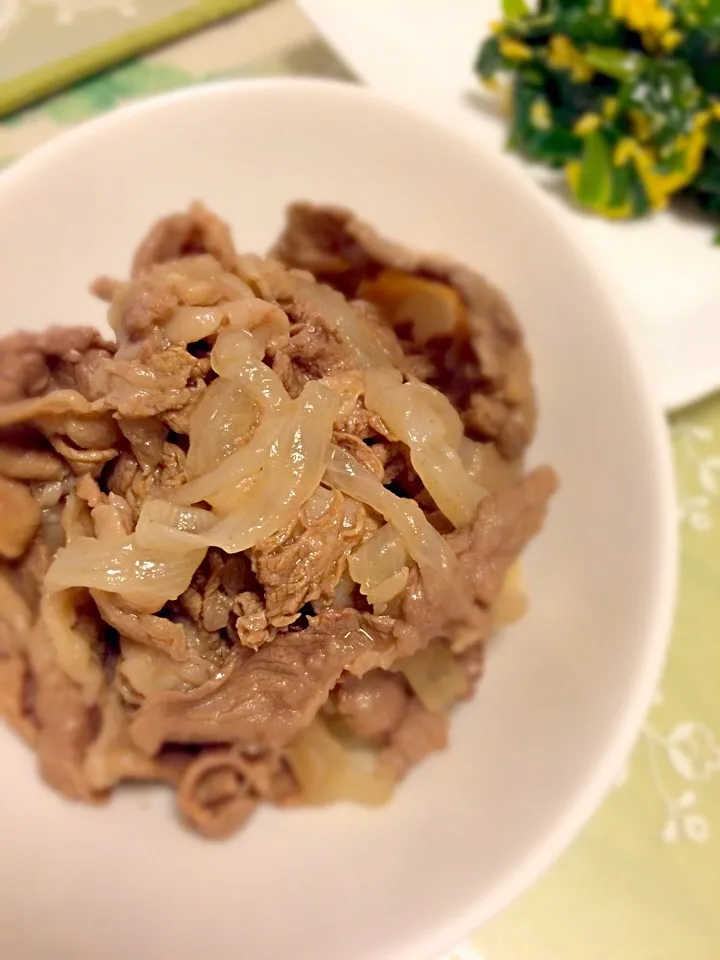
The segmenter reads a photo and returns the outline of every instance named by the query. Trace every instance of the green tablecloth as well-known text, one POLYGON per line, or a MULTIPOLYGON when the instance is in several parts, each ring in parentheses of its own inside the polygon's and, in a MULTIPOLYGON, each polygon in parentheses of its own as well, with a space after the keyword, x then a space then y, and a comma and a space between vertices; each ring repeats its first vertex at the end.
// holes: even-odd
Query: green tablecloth
MULTIPOLYGON (((670 424, 678 481, 678 515, 682 546, 680 599, 668 666, 632 758, 599 813, 556 866, 528 893, 451 954, 460 960, 720 960, 720 395, 673 417, 670 424)), ((347 75, 289 0, 275 0, 261 8, 106 73, 0 123, 0 163, 6 163, 64 129, 131 98, 198 82, 210 77, 285 74, 347 75)))

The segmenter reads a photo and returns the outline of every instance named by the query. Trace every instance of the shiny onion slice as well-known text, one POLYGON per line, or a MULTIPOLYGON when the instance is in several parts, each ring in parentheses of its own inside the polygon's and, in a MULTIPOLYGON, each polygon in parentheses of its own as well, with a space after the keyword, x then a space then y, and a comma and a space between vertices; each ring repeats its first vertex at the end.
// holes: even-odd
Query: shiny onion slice
POLYGON ((429 711, 440 714, 445 712, 457 702, 469 694, 469 683, 465 672, 444 642, 435 639, 425 648, 408 657, 397 660, 393 667, 403 673, 416 696, 429 711))
POLYGON ((360 590, 372 605, 387 603, 401 592, 406 586, 409 572, 404 542, 395 528, 390 524, 386 523, 351 554, 348 561, 348 570, 353 580, 360 585, 360 590))
POLYGON ((168 494, 174 503, 189 505, 205 500, 211 503, 215 496, 225 491, 234 491, 258 474, 265 464, 268 451, 276 441, 285 420, 283 416, 276 414, 271 414, 264 416, 251 440, 226 458, 215 469, 176 488, 168 494))
POLYGON ((169 551, 161 552, 141 547, 134 533, 126 537, 103 541, 87 537, 76 537, 67 546, 60 549, 47 573, 45 583, 48 590, 53 591, 80 586, 118 593, 143 612, 155 613, 170 599, 175 599, 187 589, 195 571, 205 556, 206 546, 180 550, 171 543, 169 551))
POLYGON ((92 636, 79 628, 77 622, 77 605, 83 591, 75 589, 67 589, 51 593, 46 593, 41 599, 41 617, 55 652, 59 666, 72 679, 78 684, 86 702, 92 703, 96 701, 105 682, 103 670, 98 655, 99 643, 99 632, 96 625, 92 636))
POLYGON ((219 377, 208 386, 191 416, 189 427, 189 446, 186 464, 189 477, 194 477, 206 474, 216 467, 232 453, 247 436, 256 424, 259 416, 259 406, 244 390, 242 383, 237 380, 219 377))
POLYGON ((338 447, 334 447, 331 460, 325 475, 326 482, 342 492, 370 506, 395 528, 403 539, 407 552, 417 563, 426 583, 446 592, 457 606, 459 618, 468 610, 470 602, 463 587, 464 580, 458 559, 448 543, 429 522, 415 501, 397 496, 390 491, 352 456, 338 447))
POLYGON ((416 382, 400 383, 400 374, 393 371, 367 371, 365 401, 367 408, 376 413, 393 433, 409 446, 412 465, 440 510, 456 527, 470 524, 476 516, 479 503, 486 492, 467 472, 456 449, 462 434, 462 425, 457 413, 439 399, 442 395, 431 387, 416 382))
MULTIPOLYGON (((239 470, 234 473, 236 502, 233 511, 203 532, 192 533, 178 528, 186 515, 180 512, 168 517, 166 539, 162 541, 162 524, 156 521, 153 530, 154 544, 172 550, 177 535, 181 534, 189 547, 196 545, 198 550, 216 546, 231 554, 246 550, 293 522, 304 504, 317 490, 328 462, 333 424, 340 402, 338 396, 321 381, 310 381, 297 400, 288 402, 288 411, 268 448, 260 450, 263 461, 257 474, 242 474, 247 483, 238 485, 239 470)), ((220 465, 219 472, 231 461, 236 454, 220 465)), ((225 488, 229 497, 234 491, 225 488)))
POLYGON ((220 333, 211 355, 211 364, 218 376, 232 379, 264 410, 280 410, 290 398, 276 373, 263 360, 264 348, 249 332, 242 330, 227 330, 220 333))

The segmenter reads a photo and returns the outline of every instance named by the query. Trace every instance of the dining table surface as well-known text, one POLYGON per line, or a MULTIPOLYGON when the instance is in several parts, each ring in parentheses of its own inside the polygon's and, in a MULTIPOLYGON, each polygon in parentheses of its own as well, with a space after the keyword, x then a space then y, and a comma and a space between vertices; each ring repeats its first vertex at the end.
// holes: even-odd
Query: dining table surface
MULTIPOLYGON (((532 888, 480 930, 472 931, 441 960, 720 960, 720 393, 668 417, 667 426, 676 474, 676 516, 680 537, 680 580, 675 621, 666 666, 636 745, 600 809, 556 864, 532 888)), ((248 0, 235 6, 253 6, 201 30, 135 56, 0 119, 0 167, 7 166, 43 142, 92 117, 137 98, 219 78, 310 75, 350 80, 354 78, 291 0, 268 0, 255 6, 248 0)), ((140 5, 126 4, 128 15, 140 5)))

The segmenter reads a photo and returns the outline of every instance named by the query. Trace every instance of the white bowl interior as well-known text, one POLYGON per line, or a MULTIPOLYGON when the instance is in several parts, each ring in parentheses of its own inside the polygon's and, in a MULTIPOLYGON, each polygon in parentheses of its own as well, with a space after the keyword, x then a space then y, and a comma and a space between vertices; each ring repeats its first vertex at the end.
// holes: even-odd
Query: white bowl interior
POLYGON ((239 249, 263 251, 277 234, 286 202, 299 197, 350 205, 382 231, 413 246, 445 252, 481 269, 508 293, 524 324, 535 361, 542 421, 532 459, 555 465, 564 484, 552 507, 550 523, 528 557, 531 614, 498 642, 477 700, 454 719, 451 749, 423 764, 380 812, 341 806, 320 811, 260 813, 249 828, 228 843, 203 842, 180 829, 163 791, 127 790, 101 810, 67 804, 38 782, 31 753, 3 731, 0 736, 3 770, 0 947, 22 946, 31 957, 197 957, 201 953, 265 960, 299 956, 322 960, 424 960, 514 896, 554 857, 598 802, 635 731, 662 658, 671 600, 674 552, 667 462, 660 430, 626 340, 604 294, 539 197, 502 164, 430 123, 365 91, 317 82, 227 84, 196 90, 116 113, 55 142, 0 178, 0 321, 3 331, 57 324, 102 324, 103 308, 85 292, 97 272, 124 274, 135 242, 153 219, 200 197, 232 222, 239 249))

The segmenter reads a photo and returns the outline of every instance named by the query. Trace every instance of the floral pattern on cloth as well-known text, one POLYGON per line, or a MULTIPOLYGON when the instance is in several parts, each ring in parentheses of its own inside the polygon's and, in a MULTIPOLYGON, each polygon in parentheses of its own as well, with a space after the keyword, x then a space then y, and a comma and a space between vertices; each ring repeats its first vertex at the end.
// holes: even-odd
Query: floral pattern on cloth
MULTIPOLYGON (((614 789, 585 830, 548 874, 500 916, 439 960, 650 960, 720 960, 720 499, 720 396, 675 415, 669 427, 676 469, 681 548, 681 579, 675 627, 665 674, 634 751, 618 775, 614 789)), ((69 126, 135 98, 220 77, 299 73, 348 78, 347 71, 321 42, 290 0, 277 0, 247 19, 239 18, 90 79, 0 124, 0 167, 69 126)), ((7 0, 0 0, 0 31, 7 0)))

